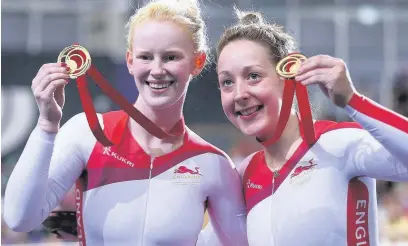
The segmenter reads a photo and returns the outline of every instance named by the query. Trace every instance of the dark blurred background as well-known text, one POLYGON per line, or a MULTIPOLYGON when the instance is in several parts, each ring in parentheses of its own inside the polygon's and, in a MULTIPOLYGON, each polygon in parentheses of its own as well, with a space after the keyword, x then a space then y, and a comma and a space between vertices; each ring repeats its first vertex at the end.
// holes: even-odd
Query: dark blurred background
MULTIPOLYGON (((30 89, 31 82, 42 64, 56 61, 59 51, 77 41, 90 51, 94 64, 105 76, 130 102, 134 102, 138 93, 125 65, 125 35, 124 26, 134 9, 147 1, 123 0, 1 0, 2 49, 1 78, 2 83, 1 98, 1 149, 2 197, 10 174, 38 117, 38 111, 30 89)), ((307 55, 328 54, 345 60, 358 91, 385 106, 408 116, 408 0, 210 0, 199 0, 207 25, 212 54, 217 41, 225 27, 234 23, 233 4, 242 9, 261 10, 267 19, 283 25, 298 40, 302 52, 307 55)), ((209 141, 227 152, 237 164, 245 157, 260 148, 252 139, 246 138, 227 121, 221 107, 214 64, 210 64, 205 72, 190 85, 184 112, 187 125, 209 141)), ((387 245, 408 245, 408 184, 378 181, 379 222, 382 244, 387 245)), ((50 242, 54 245, 66 245, 44 231, 41 227, 30 233, 14 233, 2 221, 1 244, 40 243, 50 242)), ((349 120, 342 110, 335 107, 316 89, 310 89, 315 118, 340 121, 349 120)), ((82 111, 75 83, 67 85, 63 122, 82 111)), ((119 109, 95 86, 91 86, 95 107, 99 113, 119 109)), ((73 209, 72 197, 68 196, 58 209, 73 209)))

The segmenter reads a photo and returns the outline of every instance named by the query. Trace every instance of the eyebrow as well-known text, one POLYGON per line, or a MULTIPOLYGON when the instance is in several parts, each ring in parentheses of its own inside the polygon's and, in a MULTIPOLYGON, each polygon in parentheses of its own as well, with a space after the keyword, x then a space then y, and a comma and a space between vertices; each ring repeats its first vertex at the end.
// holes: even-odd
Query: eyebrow
POLYGON ((182 54, 184 50, 181 48, 170 48, 163 51, 169 53, 176 52, 182 52, 182 54))
POLYGON ((220 72, 217 74, 219 75, 223 74, 230 75, 230 72, 226 70, 224 70, 220 72))
MULTIPOLYGON (((260 68, 264 68, 264 66, 260 65, 248 65, 243 67, 243 71, 247 71, 251 69, 252 68, 256 67, 260 68)), ((223 70, 217 74, 221 75, 219 74, 225 74, 230 75, 231 73, 227 70, 223 70)))
MULTIPOLYGON (((181 48, 177 48, 174 47, 167 49, 162 52, 168 53, 175 52, 181 52, 184 50, 181 48)), ((137 49, 136 47, 135 52, 146 53, 152 52, 150 50, 144 49, 139 49, 141 48, 137 49)))

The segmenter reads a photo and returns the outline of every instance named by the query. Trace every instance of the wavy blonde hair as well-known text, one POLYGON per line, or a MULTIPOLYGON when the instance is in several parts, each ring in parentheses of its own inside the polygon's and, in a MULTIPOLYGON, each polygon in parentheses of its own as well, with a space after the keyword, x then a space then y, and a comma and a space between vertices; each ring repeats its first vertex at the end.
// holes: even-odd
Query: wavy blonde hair
POLYGON ((208 49, 207 42, 206 29, 197 0, 153 0, 143 7, 138 9, 130 18, 126 25, 127 33, 127 47, 130 52, 132 51, 133 30, 135 26, 148 20, 168 21, 172 21, 186 28, 190 32, 193 42, 194 52, 203 52, 207 53, 208 49))

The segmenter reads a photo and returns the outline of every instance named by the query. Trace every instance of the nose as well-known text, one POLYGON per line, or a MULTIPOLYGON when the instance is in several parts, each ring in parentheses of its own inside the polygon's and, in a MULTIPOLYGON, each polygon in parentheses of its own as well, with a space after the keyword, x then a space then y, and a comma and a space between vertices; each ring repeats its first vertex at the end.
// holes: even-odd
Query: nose
POLYGON ((249 97, 249 91, 248 84, 242 81, 237 81, 235 87, 235 93, 234 98, 235 102, 239 103, 240 102, 247 100, 249 97))
POLYGON ((153 77, 158 78, 164 77, 166 74, 166 70, 164 69, 163 64, 161 61, 157 60, 153 62, 152 65, 150 73, 153 77))

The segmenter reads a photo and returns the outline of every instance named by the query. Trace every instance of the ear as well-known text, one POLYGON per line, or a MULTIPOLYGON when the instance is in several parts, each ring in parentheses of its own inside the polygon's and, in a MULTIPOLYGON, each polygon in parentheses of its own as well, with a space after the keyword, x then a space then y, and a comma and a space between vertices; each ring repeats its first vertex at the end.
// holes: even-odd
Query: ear
POLYGON ((205 65, 206 59, 206 53, 204 52, 198 52, 195 59, 195 66, 191 74, 194 76, 196 76, 200 74, 203 69, 205 65))
POLYGON ((128 70, 131 75, 133 75, 132 69, 134 60, 132 52, 128 49, 126 53, 126 61, 128 70))

